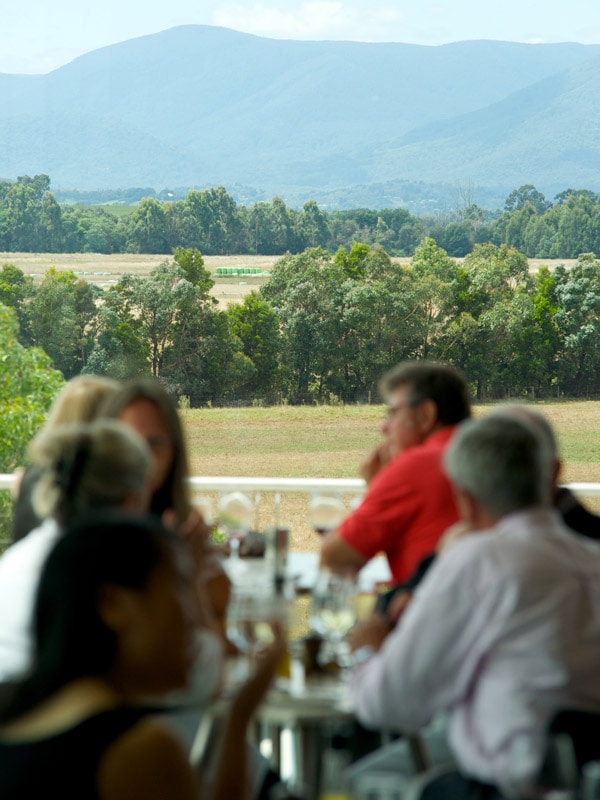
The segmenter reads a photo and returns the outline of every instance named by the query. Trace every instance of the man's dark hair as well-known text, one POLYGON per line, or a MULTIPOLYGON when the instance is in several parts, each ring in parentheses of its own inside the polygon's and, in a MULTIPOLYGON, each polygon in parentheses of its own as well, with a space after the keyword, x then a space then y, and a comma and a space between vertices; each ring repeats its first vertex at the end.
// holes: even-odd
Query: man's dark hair
POLYGON ((417 406, 426 400, 432 400, 436 405, 440 422, 446 425, 456 424, 471 416, 469 392, 466 380, 462 373, 453 367, 429 361, 401 363, 382 376, 379 387, 382 396, 386 398, 398 388, 407 387, 407 402, 412 406, 417 406))

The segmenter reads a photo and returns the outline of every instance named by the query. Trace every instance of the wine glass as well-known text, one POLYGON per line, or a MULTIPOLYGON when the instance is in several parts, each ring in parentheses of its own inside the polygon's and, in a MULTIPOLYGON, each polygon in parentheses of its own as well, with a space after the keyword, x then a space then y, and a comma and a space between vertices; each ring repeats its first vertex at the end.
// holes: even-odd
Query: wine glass
POLYGON ((345 638, 355 623, 357 618, 355 603, 355 582, 353 578, 321 570, 313 590, 310 617, 310 625, 315 632, 322 636, 329 646, 320 656, 320 660, 325 663, 331 655, 341 668, 348 666, 350 662, 349 658, 350 652, 345 638))
POLYGON ((339 497, 330 495, 317 494, 313 494, 309 503, 309 517, 311 525, 316 532, 321 535, 337 528, 342 521, 345 515, 345 508, 343 503, 339 497))
POLYGON ((221 497, 219 503, 219 515, 220 527, 230 543, 230 567, 233 572, 241 572, 244 568, 240 562, 239 551, 241 541, 251 528, 253 511, 253 505, 248 496, 240 492, 232 492, 221 497))
POLYGON ((211 498, 205 495, 195 495, 193 498, 193 505, 201 515, 204 523, 207 527, 212 528, 214 521, 214 515, 213 506, 211 498))
POLYGON ((269 584, 243 581, 237 583, 233 588, 227 610, 227 637, 243 655, 251 655, 273 642, 274 637, 272 623, 276 621, 285 623, 287 616, 287 603, 285 598, 276 594, 269 584))

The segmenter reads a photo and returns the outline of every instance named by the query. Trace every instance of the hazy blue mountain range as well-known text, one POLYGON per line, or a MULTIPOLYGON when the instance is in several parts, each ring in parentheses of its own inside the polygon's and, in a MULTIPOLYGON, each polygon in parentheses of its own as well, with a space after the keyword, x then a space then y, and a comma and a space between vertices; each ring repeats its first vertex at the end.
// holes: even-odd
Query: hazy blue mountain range
POLYGON ((411 45, 271 40, 211 26, 185 26, 93 51, 45 76, 0 75, 0 177, 13 179, 22 174, 48 173, 55 187, 83 189, 152 186, 158 190, 172 186, 240 185, 255 188, 259 194, 300 197, 384 196, 401 202, 402 186, 415 182, 471 186, 485 197, 531 183, 550 195, 564 188, 600 188, 600 45, 561 44, 531 45, 491 41, 470 41, 435 47, 411 45))

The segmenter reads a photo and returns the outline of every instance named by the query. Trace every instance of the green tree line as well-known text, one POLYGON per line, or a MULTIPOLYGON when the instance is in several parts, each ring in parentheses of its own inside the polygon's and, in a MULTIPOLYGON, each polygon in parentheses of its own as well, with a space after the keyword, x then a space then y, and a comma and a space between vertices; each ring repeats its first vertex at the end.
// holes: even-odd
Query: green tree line
MULTIPOLYGON (((161 379, 175 395, 187 397, 191 405, 244 403, 367 402, 376 400, 379 375, 400 360, 430 358, 453 364, 465 371, 478 400, 517 397, 597 396, 600 392, 600 263, 593 254, 581 254, 570 270, 561 266, 530 273, 525 255, 504 244, 477 244, 461 262, 454 259, 430 237, 421 242, 407 266, 396 264, 382 247, 361 243, 332 252, 318 247, 283 256, 275 265, 268 282, 239 303, 220 310, 210 291, 214 283, 198 249, 178 248, 146 278, 125 274, 118 283, 103 291, 72 273, 48 269, 42 281, 35 282, 12 264, 4 264, 0 271, 0 308, 6 306, 18 324, 18 347, 42 348, 65 379, 83 372, 125 377, 152 374, 161 379)), ((16 328, 7 328, 16 339, 16 328)))
POLYGON ((600 252, 600 196, 588 190, 564 190, 550 202, 533 185, 525 185, 509 193, 503 211, 487 212, 472 203, 443 215, 416 217, 404 209, 364 209, 323 211, 313 199, 306 202, 301 210, 289 209, 280 197, 247 207, 238 205, 223 187, 189 191, 184 200, 168 202, 147 196, 134 207, 59 205, 51 191, 48 175, 21 176, 14 182, 0 180, 0 251, 25 252, 171 253, 177 247, 198 250, 205 254, 252 254, 279 255, 302 252, 307 248, 321 247, 334 252, 340 247, 349 249, 357 242, 380 246, 393 256, 412 256, 424 237, 430 237, 452 257, 466 256, 478 244, 487 242, 514 247, 529 257, 575 259, 581 252, 600 252))

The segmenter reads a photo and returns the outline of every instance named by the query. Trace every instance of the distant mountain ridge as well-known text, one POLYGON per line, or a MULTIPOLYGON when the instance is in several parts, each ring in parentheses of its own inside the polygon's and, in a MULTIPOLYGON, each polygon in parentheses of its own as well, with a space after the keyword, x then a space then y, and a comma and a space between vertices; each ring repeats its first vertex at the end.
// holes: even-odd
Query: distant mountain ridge
POLYGON ((532 45, 490 41, 469 41, 435 47, 413 45, 272 40, 209 26, 184 26, 96 50, 44 76, 0 75, 0 177, 13 179, 22 174, 48 173, 56 187, 84 189, 153 185, 157 190, 171 186, 247 185, 270 193, 321 195, 360 185, 407 181, 464 184, 502 191, 530 182, 547 193, 571 187, 600 190, 600 46, 573 44, 532 45))

